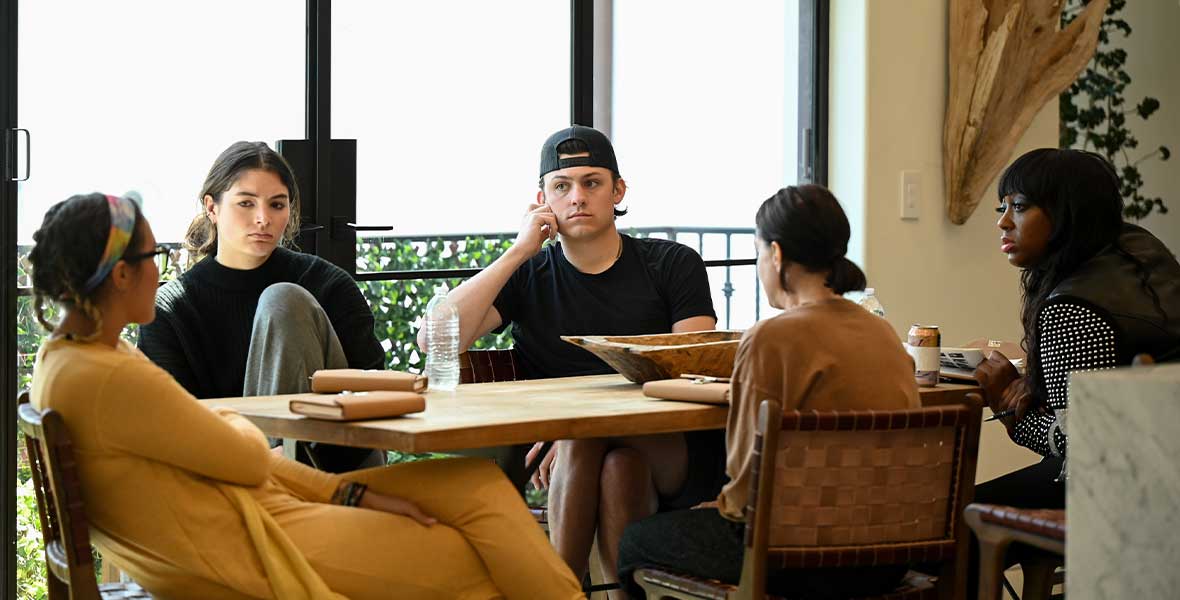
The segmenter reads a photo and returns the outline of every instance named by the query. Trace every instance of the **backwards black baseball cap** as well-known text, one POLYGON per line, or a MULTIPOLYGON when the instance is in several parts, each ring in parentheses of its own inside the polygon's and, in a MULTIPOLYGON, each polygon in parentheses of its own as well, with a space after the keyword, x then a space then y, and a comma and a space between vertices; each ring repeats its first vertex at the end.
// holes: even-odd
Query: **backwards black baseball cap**
POLYGON ((552 134, 542 146, 540 165, 540 178, 550 172, 574 166, 586 166, 606 168, 617 177, 621 177, 611 142, 604 134, 590 127, 575 125, 552 134), (559 158, 557 147, 568 140, 576 140, 584 142, 590 156, 559 158))

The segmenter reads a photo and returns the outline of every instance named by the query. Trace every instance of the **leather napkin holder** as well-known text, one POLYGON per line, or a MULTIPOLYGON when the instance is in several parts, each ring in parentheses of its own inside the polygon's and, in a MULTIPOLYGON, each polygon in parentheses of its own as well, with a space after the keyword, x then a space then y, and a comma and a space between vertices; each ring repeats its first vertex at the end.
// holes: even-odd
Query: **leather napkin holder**
POLYGON ((424 396, 411 392, 373 391, 369 392, 330 394, 309 394, 292 398, 289 403, 289 409, 292 413, 301 414, 311 418, 339 421, 348 421, 368 419, 391 418, 411 413, 422 412, 425 408, 424 396))
POLYGON ((713 382, 700 379, 692 379, 680 378, 650 381, 643 384, 643 392, 645 396, 662 399, 728 405, 730 397, 730 383, 713 382))
POLYGON ((350 369, 320 369, 311 376, 311 391, 318 393, 337 393, 347 391, 357 392, 368 391, 396 391, 422 393, 428 386, 428 377, 397 371, 350 369))

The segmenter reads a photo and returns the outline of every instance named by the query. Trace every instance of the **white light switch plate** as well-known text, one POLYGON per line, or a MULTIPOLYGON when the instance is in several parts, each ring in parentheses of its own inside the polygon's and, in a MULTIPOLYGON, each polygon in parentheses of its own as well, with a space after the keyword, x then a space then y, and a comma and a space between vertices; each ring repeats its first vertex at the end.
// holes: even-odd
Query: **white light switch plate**
POLYGON ((901 171, 900 194, 900 218, 907 220, 917 220, 920 214, 921 196, 921 188, 922 188, 920 171, 901 171))

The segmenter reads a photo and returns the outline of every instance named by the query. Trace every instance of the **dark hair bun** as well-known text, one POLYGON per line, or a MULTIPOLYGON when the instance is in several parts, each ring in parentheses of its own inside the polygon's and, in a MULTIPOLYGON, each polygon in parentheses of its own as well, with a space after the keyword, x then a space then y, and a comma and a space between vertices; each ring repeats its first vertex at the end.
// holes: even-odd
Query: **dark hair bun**
POLYGON ((801 265, 814 272, 831 271, 826 283, 837 294, 864 289, 866 282, 864 271, 845 257, 850 236, 850 228, 846 215, 836 198, 822 185, 809 184, 783 188, 761 205, 756 216, 757 235, 766 242, 778 242, 784 259, 801 265))
POLYGON ((844 256, 836 260, 832 267, 831 273, 827 279, 826 283, 836 294, 842 294, 852 291, 857 291, 865 289, 867 282, 866 277, 861 268, 844 256))

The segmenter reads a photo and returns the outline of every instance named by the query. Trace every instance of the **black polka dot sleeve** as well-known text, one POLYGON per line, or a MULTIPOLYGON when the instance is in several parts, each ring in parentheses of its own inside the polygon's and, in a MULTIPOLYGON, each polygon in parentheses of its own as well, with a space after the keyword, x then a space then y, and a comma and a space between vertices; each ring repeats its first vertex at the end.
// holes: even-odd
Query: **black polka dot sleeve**
POLYGON ((1045 386, 1046 404, 1053 410, 1031 411, 1013 428, 1012 437, 1017 443, 1045 456, 1065 456, 1066 434, 1056 411, 1067 409, 1069 373, 1108 369, 1116 367, 1118 354, 1116 328, 1110 318, 1088 307, 1066 301, 1048 304, 1039 312, 1037 325, 1039 332, 1039 362, 1045 386))

